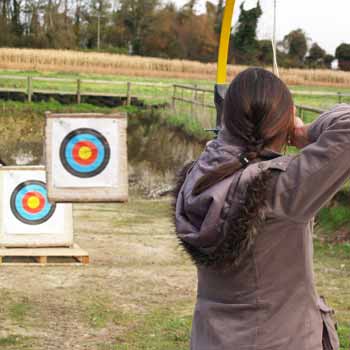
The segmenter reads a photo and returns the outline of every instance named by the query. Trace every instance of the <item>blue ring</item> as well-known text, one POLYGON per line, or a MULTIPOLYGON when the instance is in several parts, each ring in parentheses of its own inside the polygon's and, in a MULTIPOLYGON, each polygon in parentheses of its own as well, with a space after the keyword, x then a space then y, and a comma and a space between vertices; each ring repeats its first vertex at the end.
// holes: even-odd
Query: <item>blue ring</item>
POLYGON ((46 185, 44 182, 36 180, 30 180, 21 183, 15 188, 11 195, 10 201, 10 205, 12 212, 17 219, 22 222, 26 224, 32 225, 36 225, 41 224, 47 221, 54 213, 56 208, 55 204, 49 202, 48 197, 46 185), (31 213, 25 210, 23 206, 23 197, 29 192, 36 192, 40 193, 43 197, 45 201, 44 207, 40 212, 36 213, 31 213))
POLYGON ((81 134, 75 136, 69 140, 65 149, 65 155, 67 162, 75 171, 83 173, 87 173, 92 172, 99 168, 103 162, 105 155, 105 151, 102 143, 96 136, 89 134, 85 133, 81 134), (73 157, 73 150, 75 146, 78 142, 82 142, 84 141, 88 141, 92 143, 96 146, 97 150, 97 159, 91 164, 87 165, 83 165, 76 162, 73 157))
POLYGON ((17 193, 15 201, 15 206, 18 213, 27 220, 33 220, 33 221, 42 219, 49 214, 50 211, 52 206, 48 201, 47 194, 47 190, 41 186, 36 184, 32 184, 23 188, 17 193), (30 213, 26 211, 24 207, 22 205, 24 196, 29 192, 37 192, 41 194, 45 200, 45 204, 43 208, 40 212, 33 214, 35 213, 30 213))
POLYGON ((79 178, 91 178, 101 173, 108 165, 110 158, 111 151, 107 139, 99 132, 93 129, 87 128, 81 128, 70 132, 62 141, 59 152, 61 163, 66 170, 68 172, 72 175, 79 178), (83 142, 86 141, 92 142, 97 147, 97 159, 91 164, 86 165, 80 164, 73 159, 73 149, 77 142, 83 142))

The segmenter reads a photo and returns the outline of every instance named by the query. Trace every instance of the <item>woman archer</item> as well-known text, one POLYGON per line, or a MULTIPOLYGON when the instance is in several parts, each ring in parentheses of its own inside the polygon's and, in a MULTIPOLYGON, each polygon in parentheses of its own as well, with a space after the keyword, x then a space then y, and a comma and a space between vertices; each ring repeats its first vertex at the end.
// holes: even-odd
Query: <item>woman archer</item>
POLYGON ((338 105, 308 126, 295 116, 295 109, 291 93, 283 82, 270 72, 259 68, 250 68, 238 75, 229 86, 224 102, 223 126, 216 140, 211 141, 197 160, 182 170, 175 196, 175 222, 177 237, 196 265, 198 273, 197 301, 194 312, 191 341, 191 350, 305 350, 339 349, 339 342, 331 315, 332 311, 317 294, 314 283, 312 234, 313 218, 320 208, 339 190, 350 175, 350 105, 338 105), (298 155, 281 155, 287 145, 293 145, 301 149, 298 155))

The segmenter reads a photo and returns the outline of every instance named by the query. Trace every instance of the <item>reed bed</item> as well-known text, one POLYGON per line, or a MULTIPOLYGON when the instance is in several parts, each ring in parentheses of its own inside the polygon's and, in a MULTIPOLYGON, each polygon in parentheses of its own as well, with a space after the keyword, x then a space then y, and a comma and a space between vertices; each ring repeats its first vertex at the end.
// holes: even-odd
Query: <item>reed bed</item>
MULTIPOLYGON (((214 79, 216 74, 216 63, 203 63, 195 61, 165 59, 114 54, 93 52, 89 53, 77 51, 59 50, 19 49, 13 48, 0 48, 0 69, 11 69, 81 73, 114 74, 119 75, 142 76, 183 78, 202 79, 214 79)), ((343 87, 350 87, 350 72, 327 70, 280 69, 282 79, 289 85, 305 85, 343 87)), ((228 65, 228 75, 230 79, 247 67, 242 66, 228 65)))

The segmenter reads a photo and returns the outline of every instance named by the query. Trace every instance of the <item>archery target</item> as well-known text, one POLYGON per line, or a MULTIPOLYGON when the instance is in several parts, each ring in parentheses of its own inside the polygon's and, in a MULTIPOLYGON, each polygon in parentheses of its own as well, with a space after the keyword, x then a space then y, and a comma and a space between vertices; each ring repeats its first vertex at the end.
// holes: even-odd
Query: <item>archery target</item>
POLYGON ((46 184, 44 182, 35 180, 30 180, 21 183, 15 188, 11 195, 10 201, 10 205, 12 212, 17 219, 26 224, 31 225, 37 225, 46 222, 54 214, 56 205, 48 201, 46 184))
POLYGON ((128 194, 127 161, 126 129, 127 125, 126 115, 122 114, 105 115, 101 114, 56 114, 46 113, 46 151, 48 190, 48 198, 55 202, 75 202, 126 201, 128 194))
POLYGON ((110 160, 110 147, 106 138, 99 132, 90 128, 81 128, 71 132, 64 138, 60 148, 60 159, 63 166, 67 171, 74 176, 82 178, 89 178, 94 177, 102 172, 108 164, 110 160))
POLYGON ((0 244, 7 246, 70 246, 73 242, 73 229, 72 204, 57 204, 49 202, 46 181, 46 173, 44 167, 0 167, 0 244))
POLYGON ((52 167, 54 172, 53 184, 57 187, 74 187, 78 188, 87 187, 108 187, 117 186, 118 182, 118 162, 117 151, 119 142, 118 137, 118 125, 114 120, 108 119, 87 119, 79 118, 77 119, 62 119, 53 121, 52 129, 53 139, 52 167))

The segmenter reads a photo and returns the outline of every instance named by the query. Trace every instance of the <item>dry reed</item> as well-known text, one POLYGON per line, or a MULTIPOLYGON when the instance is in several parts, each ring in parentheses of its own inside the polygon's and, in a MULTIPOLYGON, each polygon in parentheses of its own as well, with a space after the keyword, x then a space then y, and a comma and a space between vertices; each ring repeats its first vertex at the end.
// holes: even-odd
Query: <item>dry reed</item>
MULTIPOLYGON (((183 78, 202 79, 214 79, 216 74, 216 64, 212 63, 202 63, 194 61, 182 60, 174 60, 103 53, 89 53, 77 51, 0 48, 0 69, 12 69, 46 71, 55 71, 81 73, 112 74, 120 75, 143 76, 183 78)), ((350 87, 350 72, 322 70, 280 69, 282 79, 289 85, 310 85, 344 87, 350 87)), ((244 66, 234 66, 230 65, 228 69, 229 80, 246 67, 244 66)))

